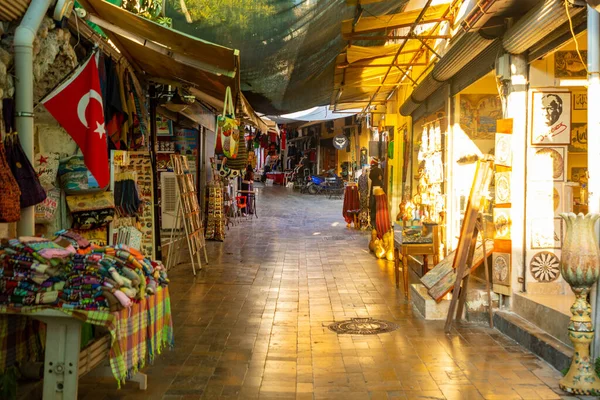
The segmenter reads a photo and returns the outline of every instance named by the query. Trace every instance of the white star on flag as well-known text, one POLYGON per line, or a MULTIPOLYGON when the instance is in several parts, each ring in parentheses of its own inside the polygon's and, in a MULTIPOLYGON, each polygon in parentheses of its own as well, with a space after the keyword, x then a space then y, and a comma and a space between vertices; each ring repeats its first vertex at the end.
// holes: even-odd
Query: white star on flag
POLYGON ((106 132, 105 129, 105 124, 103 123, 96 122, 97 126, 96 130, 93 131, 96 133, 98 133, 100 138, 102 138, 106 132))

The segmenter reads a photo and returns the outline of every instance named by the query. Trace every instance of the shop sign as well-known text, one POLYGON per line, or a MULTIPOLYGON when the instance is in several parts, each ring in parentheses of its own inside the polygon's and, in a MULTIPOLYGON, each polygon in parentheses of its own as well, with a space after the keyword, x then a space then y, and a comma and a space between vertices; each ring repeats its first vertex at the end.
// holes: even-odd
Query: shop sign
POLYGON ((335 148, 339 150, 345 150, 349 143, 349 139, 344 135, 343 134, 339 134, 333 138, 333 144, 335 148))

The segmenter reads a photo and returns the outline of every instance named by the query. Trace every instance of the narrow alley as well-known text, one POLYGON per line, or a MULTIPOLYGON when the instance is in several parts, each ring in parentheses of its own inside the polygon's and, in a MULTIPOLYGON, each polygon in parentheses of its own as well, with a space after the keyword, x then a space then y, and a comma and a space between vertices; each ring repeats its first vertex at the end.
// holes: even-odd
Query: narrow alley
POLYGON ((259 187, 258 219, 244 220, 230 229, 224 243, 208 242, 210 264, 194 280, 190 265, 182 263, 170 272, 170 291, 175 333, 175 349, 165 352, 145 370, 149 378, 148 391, 140 392, 135 383, 128 383, 120 390, 116 390, 113 378, 82 378, 79 395, 83 399, 210 399, 214 398, 265 399, 277 398, 306 399, 568 399, 558 389, 559 372, 495 330, 478 326, 465 326, 446 336, 443 331, 443 321, 426 321, 415 314, 401 291, 394 288, 392 263, 376 259, 367 251, 367 233, 347 229, 341 215, 341 201, 321 196, 302 195, 282 187, 259 187), (330 323, 356 317, 371 317, 398 324, 398 330, 378 335, 338 335, 328 328, 330 323))

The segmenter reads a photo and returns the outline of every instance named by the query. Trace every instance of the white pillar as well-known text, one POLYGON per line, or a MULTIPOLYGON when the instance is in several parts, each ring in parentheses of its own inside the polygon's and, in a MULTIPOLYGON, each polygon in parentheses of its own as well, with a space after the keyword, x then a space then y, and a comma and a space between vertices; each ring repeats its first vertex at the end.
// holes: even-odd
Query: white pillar
MULTIPOLYGON (((588 124, 588 169, 589 173, 588 190, 588 203, 589 213, 600 213, 600 178, 599 174, 600 162, 600 113, 598 113, 598 107, 600 104, 600 14, 588 5, 587 28, 588 54, 588 112, 587 116, 588 124)), ((593 309, 592 317, 594 325, 600 317, 600 296, 598 285, 595 285, 591 293, 591 302, 593 309)), ((600 339, 596 334, 591 351, 594 358, 600 356, 600 339)))
POLYGON ((511 284, 513 292, 521 292, 526 287, 523 278, 525 267, 524 258, 525 254, 526 208, 527 169, 526 160, 527 138, 528 79, 529 66, 526 55, 510 55, 511 76, 505 117, 513 119, 512 162, 512 176, 511 180, 512 202, 512 219, 513 223, 511 232, 512 240, 512 279, 511 284))

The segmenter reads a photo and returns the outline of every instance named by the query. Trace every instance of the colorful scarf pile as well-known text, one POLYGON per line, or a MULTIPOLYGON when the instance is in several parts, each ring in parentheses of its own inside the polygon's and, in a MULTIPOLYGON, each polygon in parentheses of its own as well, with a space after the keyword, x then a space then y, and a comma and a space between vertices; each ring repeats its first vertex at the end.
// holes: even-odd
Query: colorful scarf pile
POLYGON ((150 295, 155 294, 158 286, 167 286, 168 280, 164 266, 160 263, 145 259, 140 252, 123 245, 101 247, 95 247, 77 234, 62 230, 54 241, 32 237, 23 237, 11 240, 6 244, 0 245, 0 304, 16 307, 40 305, 53 305, 72 310, 105 310, 116 311, 126 308, 150 295))

